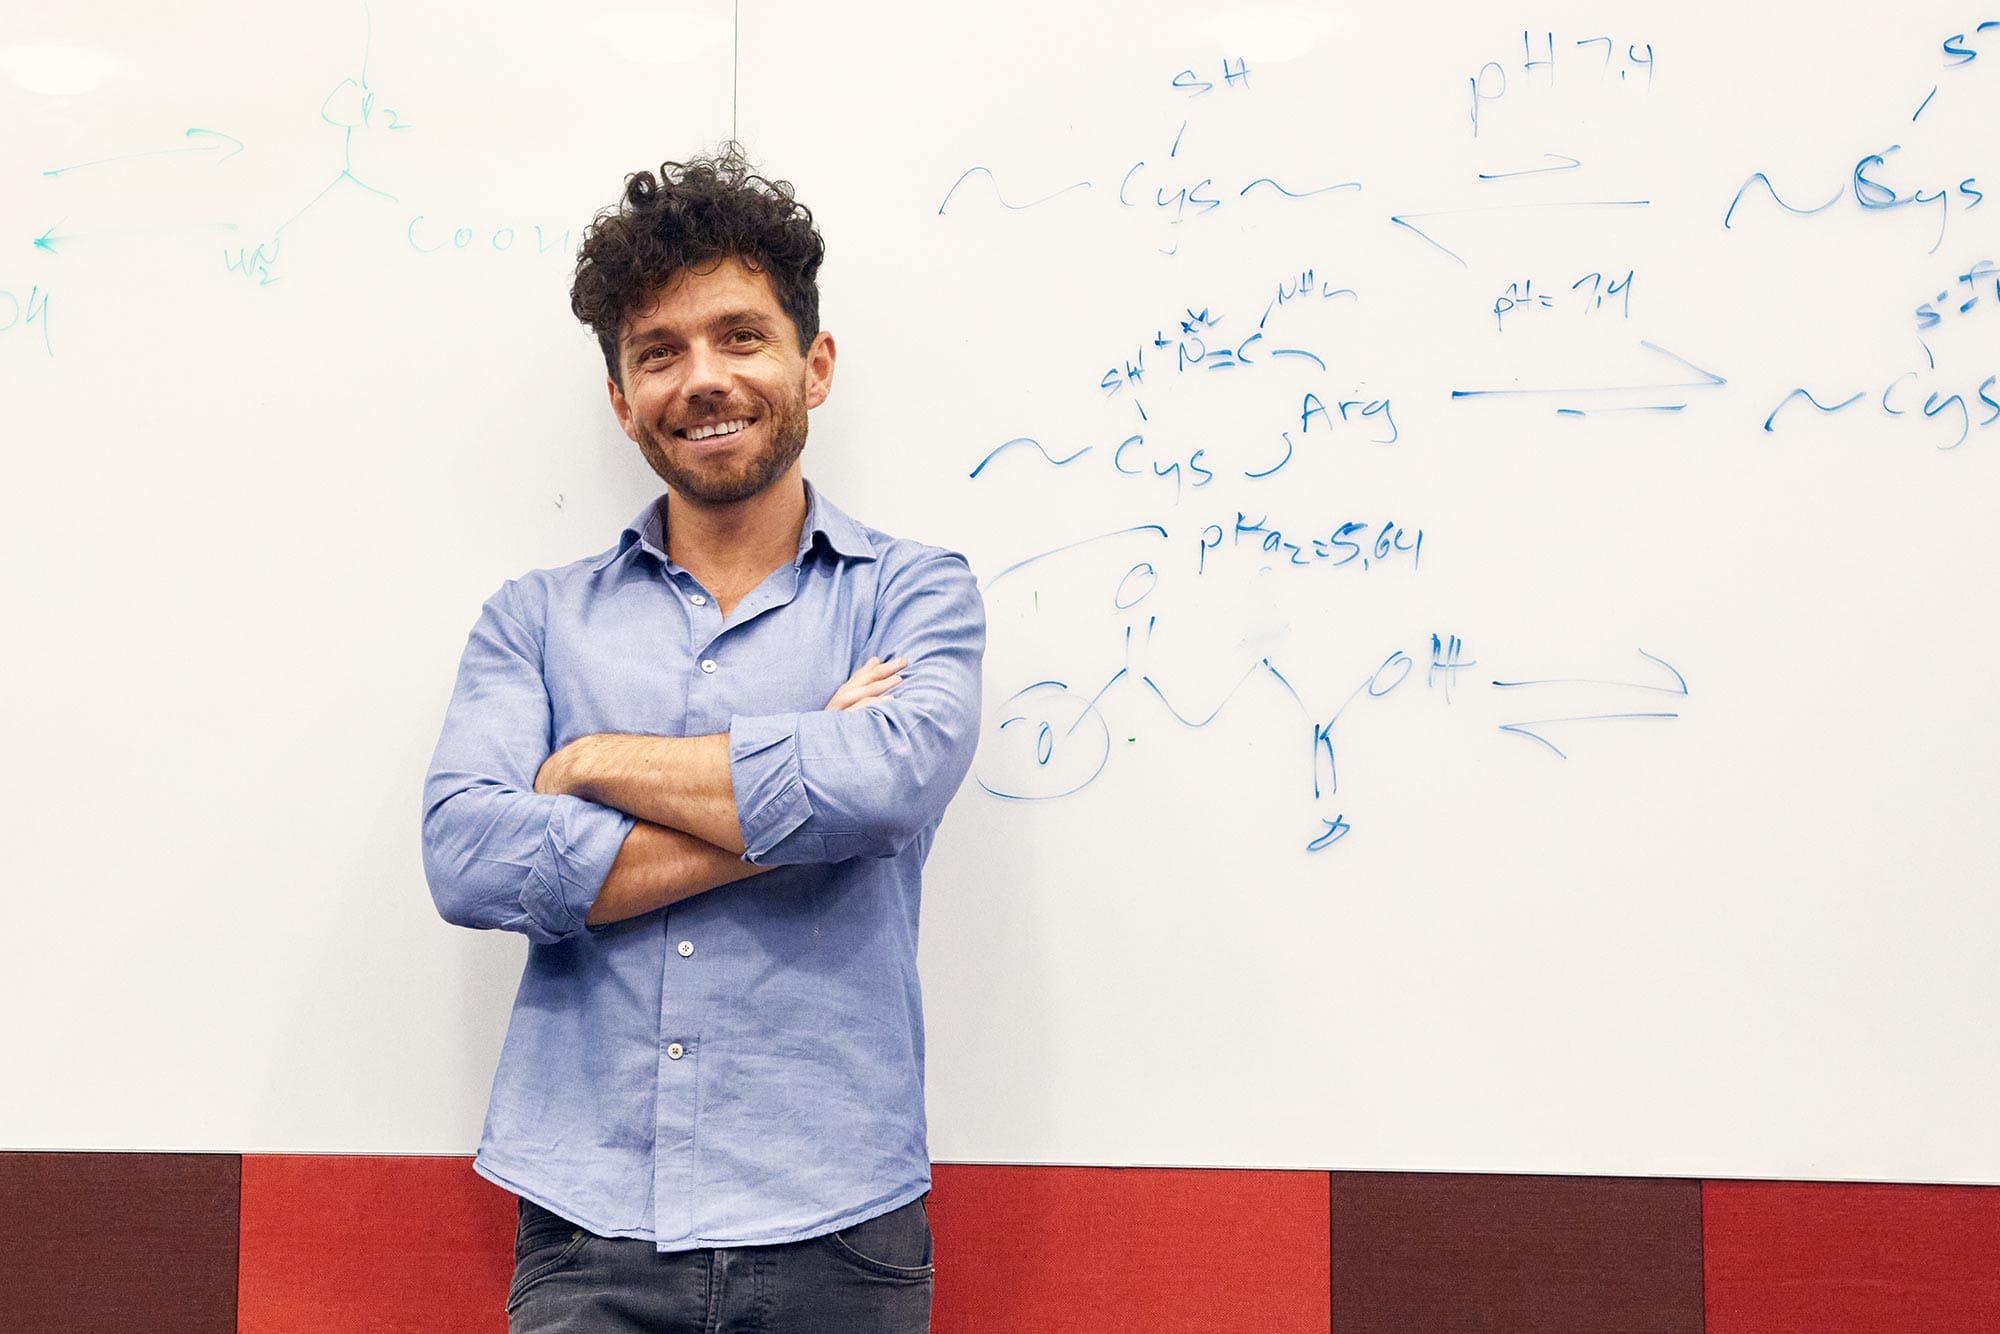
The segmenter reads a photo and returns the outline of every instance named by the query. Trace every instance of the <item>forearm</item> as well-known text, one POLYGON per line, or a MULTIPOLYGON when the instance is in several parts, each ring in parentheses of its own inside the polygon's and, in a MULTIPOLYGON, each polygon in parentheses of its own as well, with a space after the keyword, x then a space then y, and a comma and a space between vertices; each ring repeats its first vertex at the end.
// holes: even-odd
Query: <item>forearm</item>
POLYGON ((598 926, 644 914, 717 887, 761 873, 765 868, 746 863, 740 857, 680 830, 642 821, 632 827, 585 919, 587 925, 598 926))
POLYGON ((458 926, 515 930, 540 943, 551 943, 582 930, 586 911, 633 825, 630 816, 573 798, 535 795, 493 779, 472 778, 448 759, 427 779, 422 862, 440 916, 458 926))
POLYGON ((893 695, 841 712, 732 716, 728 740, 733 792, 746 859, 760 865, 815 863, 897 855, 936 823, 969 766, 977 743, 984 611, 969 571, 959 557, 940 554, 891 578, 882 590, 872 644, 891 646, 909 662, 893 695))
POLYGON ((744 850, 729 762, 729 737, 725 734, 687 738, 600 734, 579 739, 552 756, 535 783, 538 792, 565 792, 623 812, 645 822, 687 834, 737 858, 744 850))

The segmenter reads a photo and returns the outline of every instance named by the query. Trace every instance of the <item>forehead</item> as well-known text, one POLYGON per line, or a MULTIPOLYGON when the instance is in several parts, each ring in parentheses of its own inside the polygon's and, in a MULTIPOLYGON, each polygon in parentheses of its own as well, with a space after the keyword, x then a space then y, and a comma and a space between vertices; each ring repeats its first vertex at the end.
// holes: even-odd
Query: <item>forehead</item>
POLYGON ((641 333, 693 329, 715 319, 748 313, 764 316, 789 327, 790 322, 779 303, 768 275, 738 257, 730 256, 679 270, 640 300, 622 322, 621 338, 626 341, 641 333))

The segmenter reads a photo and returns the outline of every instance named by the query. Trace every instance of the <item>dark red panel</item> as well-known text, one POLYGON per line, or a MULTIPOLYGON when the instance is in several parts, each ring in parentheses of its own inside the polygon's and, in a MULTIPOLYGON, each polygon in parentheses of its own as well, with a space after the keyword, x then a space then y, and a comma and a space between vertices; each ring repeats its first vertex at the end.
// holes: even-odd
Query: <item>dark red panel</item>
POLYGON ((241 1334, 300 1334, 304 1331, 374 1334, 418 1330, 505 1334, 504 1304, 512 1269, 515 1197, 477 1176, 466 1158, 247 1156, 243 1159, 241 1273, 238 1324, 241 1334))
POLYGON ((2000 1330, 2000 1188, 1740 1182, 1709 1182, 1703 1190, 1708 1334, 1792 1334, 1796 1331, 1837 1331, 1841 1334, 1964 1334, 2000 1330))
POLYGON ((1328 1327, 1328 1178, 1324 1172, 1301 1172, 1013 1167, 939 1164, 928 1208, 938 1249, 933 1334, 991 1334, 995 1331, 1066 1334, 1326 1334, 1328 1327))
POLYGON ((234 1155, 50 1153, 0 1153, 0 1328, 53 1334, 232 1334, 236 1327, 238 1160, 234 1155))
POLYGON ((1343 1334, 1703 1334, 1700 1184, 1692 1181, 1617 1178, 1335 1173, 1332 1194, 1332 1331, 1343 1334))

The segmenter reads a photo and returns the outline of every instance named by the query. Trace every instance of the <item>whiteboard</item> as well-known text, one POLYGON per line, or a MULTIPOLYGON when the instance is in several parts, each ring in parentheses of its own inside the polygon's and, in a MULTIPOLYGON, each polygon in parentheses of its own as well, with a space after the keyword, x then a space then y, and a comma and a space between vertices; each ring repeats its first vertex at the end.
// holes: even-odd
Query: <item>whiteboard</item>
POLYGON ((419 856, 420 789, 467 633, 483 600, 508 577, 604 548, 658 486, 609 416, 596 340, 568 314, 576 240, 628 171, 730 132, 732 12, 726 3, 647 8, 371 3, 292 11, 240 3, 171 11, 107 3, 13 15, 0 26, 0 108, 21 131, 0 144, 9 291, 25 311, 0 337, 11 480, 0 525, 6 567, 8 807, 21 847, 8 879, 18 931, 0 978, 10 1024, 0 1142, 13 1147, 464 1153, 475 1144, 525 945, 444 925, 429 901, 419 856))
POLYGON ((930 865, 924 941, 934 1155, 1010 1161, 2000 1181, 1994 802, 2000 788, 1994 697, 1962 672, 1993 653, 2000 290, 1956 277, 2000 256, 2000 210, 1969 192, 1999 186, 2000 31, 1851 5, 1799 23, 1768 7, 1019 4, 968 16, 946 6, 744 7, 740 129, 824 218, 828 322, 845 340, 815 476, 874 523, 962 546, 981 575, 992 625, 983 749, 930 865))
POLYGON ((1980 683, 1999 638, 1990 609, 2000 355, 1995 209, 2000 30, 1850 11, 1798 25, 1701 0, 1671 14, 1564 4, 1391 15, 1323 6, 683 7, 574 14, 379 4, 259 25, 252 11, 9 20, 5 216, 23 242, 0 280, 0 369, 11 410, 7 614, 21 644, 7 706, 24 862, 13 883, 25 931, 0 996, 39 1021, 8 1038, 11 1066, 43 1093, 0 1104, 0 1142, 19 1147, 464 1152, 474 1144, 521 947, 436 922, 416 857, 416 793, 467 626, 500 580, 602 548, 657 487, 605 411, 597 349, 564 308, 574 235, 626 172, 737 132, 813 206, 829 244, 823 307, 842 365, 806 456, 815 483, 868 523, 969 554, 992 622, 983 745, 931 858, 923 942, 933 1156, 953 1160, 1999 1182, 1993 704, 1980 683))

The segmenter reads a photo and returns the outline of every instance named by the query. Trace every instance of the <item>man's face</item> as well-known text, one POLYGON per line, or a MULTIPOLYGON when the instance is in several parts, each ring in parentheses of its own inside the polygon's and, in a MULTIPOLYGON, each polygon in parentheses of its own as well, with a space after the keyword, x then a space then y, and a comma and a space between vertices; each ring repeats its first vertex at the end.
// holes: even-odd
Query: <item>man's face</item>
POLYGON ((807 437, 807 411, 826 400, 835 359, 832 338, 822 331, 801 355, 794 324, 780 307, 768 279, 737 258, 726 258, 709 267, 679 271, 628 318, 621 332, 619 354, 624 386, 610 382, 610 397, 620 425, 679 499, 704 507, 728 506, 758 495, 794 469, 807 437))

